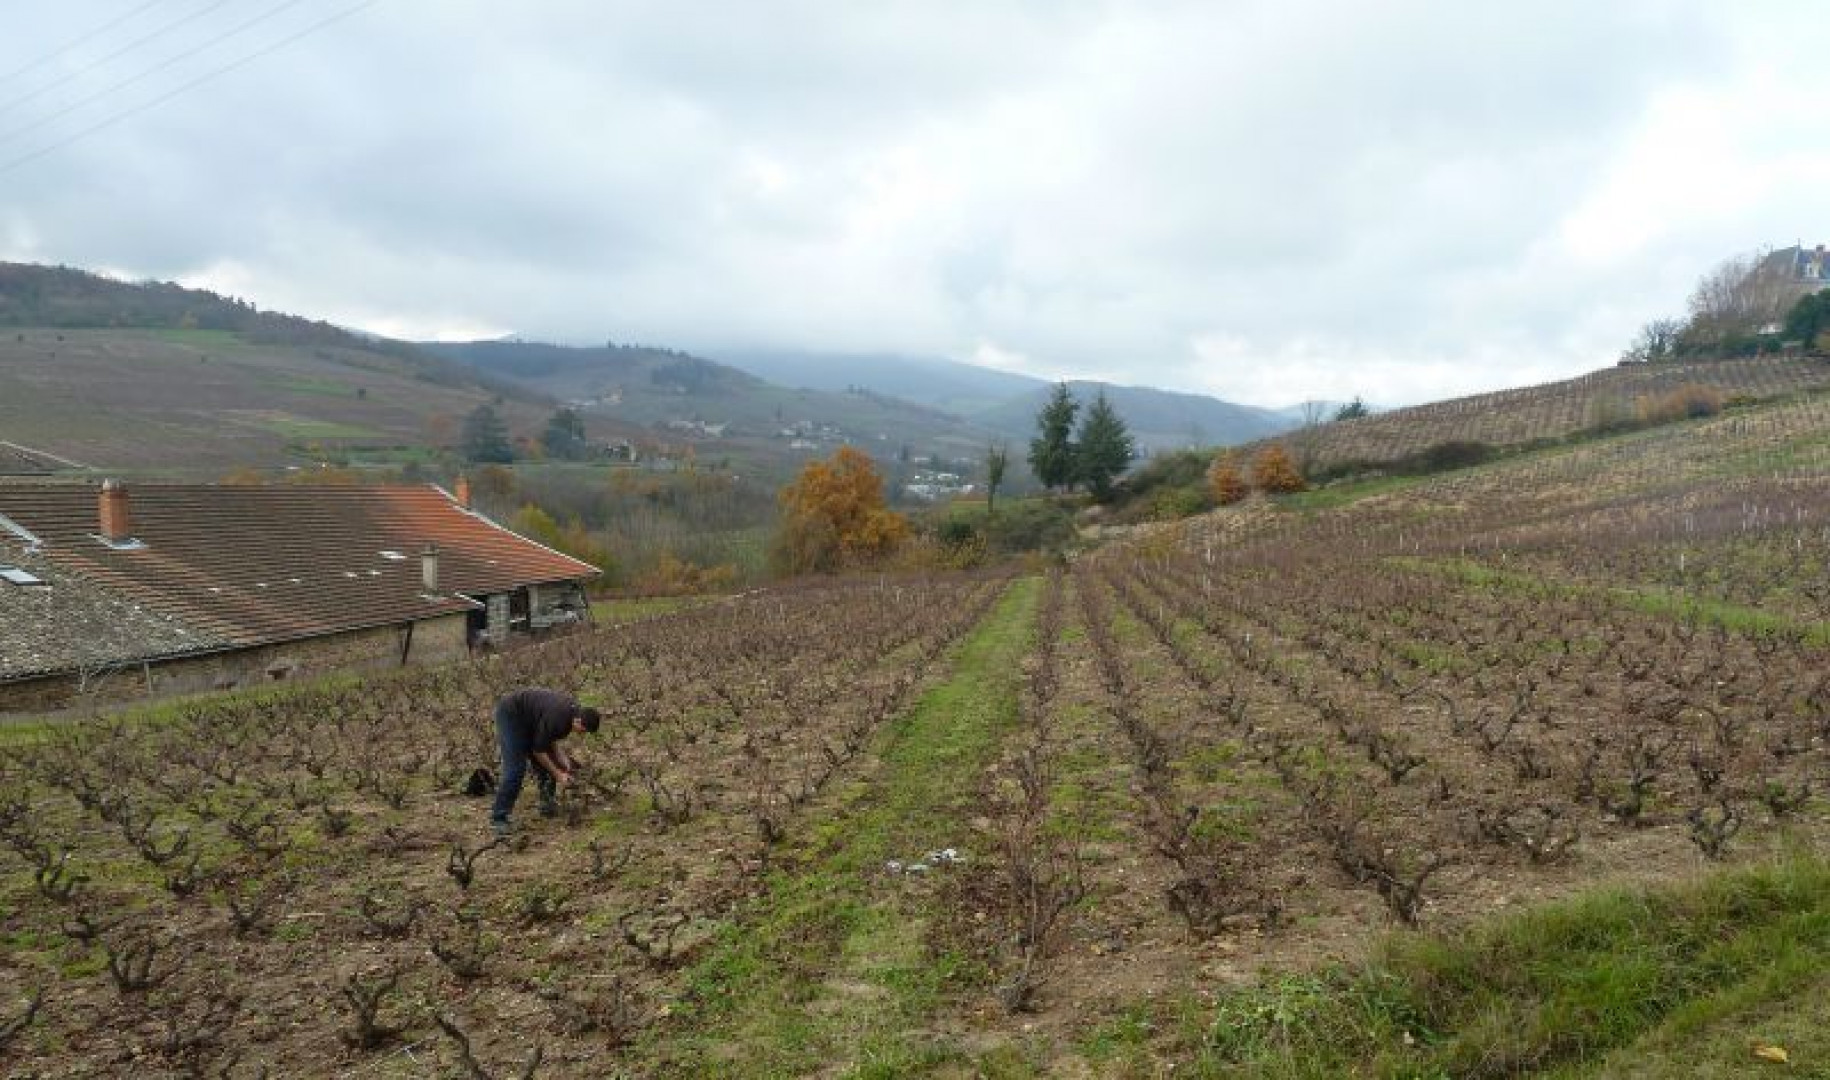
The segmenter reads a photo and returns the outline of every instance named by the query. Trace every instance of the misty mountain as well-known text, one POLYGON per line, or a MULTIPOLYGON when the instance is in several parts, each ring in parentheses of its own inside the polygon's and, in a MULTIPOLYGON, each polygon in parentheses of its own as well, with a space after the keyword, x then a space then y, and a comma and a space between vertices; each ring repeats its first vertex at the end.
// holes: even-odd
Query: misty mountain
POLYGON ((610 344, 599 347, 578 347, 514 340, 451 343, 425 343, 420 347, 434 354, 497 377, 513 380, 558 398, 579 400, 595 398, 610 393, 644 393, 663 396, 727 397, 765 390, 764 381, 737 369, 679 351, 656 347, 610 344))
MULTIPOLYGON (((862 389, 942 409, 1023 445, 1035 434, 1035 416, 1053 385, 1045 380, 944 359, 883 354, 827 354, 756 350, 727 350, 720 359, 774 382, 827 390, 862 389)), ((1084 405, 1102 388, 1144 451, 1247 442, 1295 427, 1302 419, 1301 409, 1268 410, 1234 404, 1205 395, 1086 382, 1071 382, 1071 388, 1084 405)))
POLYGON ((859 387, 881 394, 932 407, 965 417, 991 410, 1020 396, 1051 384, 1032 377, 939 358, 883 354, 821 353, 741 349, 721 351, 720 360, 783 386, 840 391, 859 387))
POLYGON ((823 455, 848 442, 863 447, 880 460, 935 457, 965 467, 979 459, 994 433, 951 412, 854 385, 844 389, 790 388, 716 361, 667 348, 619 345, 580 347, 510 340, 461 343, 425 343, 420 347, 444 359, 571 404, 587 416, 642 426, 668 439, 703 444, 707 451, 735 455, 765 474, 785 477, 810 457, 823 455))
MULTIPOLYGON (((1142 453, 1197 447, 1238 444, 1277 434, 1296 426, 1297 421, 1269 411, 1235 404, 1206 396, 1147 388, 1116 386, 1092 382, 1070 381, 1069 388, 1084 408, 1102 390, 1125 422, 1142 453)), ((1035 417, 1051 391, 1046 385, 1005 402, 972 418, 978 423, 1017 439, 1028 440, 1035 432, 1035 417)))

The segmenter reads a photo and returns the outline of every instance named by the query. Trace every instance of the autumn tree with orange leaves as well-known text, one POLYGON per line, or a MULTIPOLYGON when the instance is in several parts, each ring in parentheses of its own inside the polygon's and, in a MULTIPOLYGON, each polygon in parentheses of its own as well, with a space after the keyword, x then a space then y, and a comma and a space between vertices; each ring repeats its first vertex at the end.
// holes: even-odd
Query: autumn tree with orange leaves
POLYGON ((1207 471, 1207 480, 1210 492, 1216 504, 1223 506, 1235 504, 1243 500, 1250 492, 1233 453, 1217 454, 1207 471))
POLYGON ((1270 494, 1292 493, 1306 490, 1307 484, 1281 443, 1273 443, 1258 452, 1253 461, 1253 477, 1255 486, 1260 490, 1270 494))
POLYGON ((882 480, 871 458, 862 451, 848 445, 837 450, 829 460, 809 462, 795 480, 778 494, 783 518, 770 555, 778 571, 785 573, 833 572, 846 567, 865 564, 892 553, 910 536, 907 518, 886 508, 882 480))

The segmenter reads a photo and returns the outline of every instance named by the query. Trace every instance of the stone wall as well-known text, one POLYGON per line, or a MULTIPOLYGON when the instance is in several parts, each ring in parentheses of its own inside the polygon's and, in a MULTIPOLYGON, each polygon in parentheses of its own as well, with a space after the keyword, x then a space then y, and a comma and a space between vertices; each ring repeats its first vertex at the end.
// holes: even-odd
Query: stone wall
POLYGON ((466 656, 465 616, 461 613, 413 623, 409 642, 407 624, 366 629, 155 664, 125 666, 82 688, 78 676, 66 675, 0 684, 0 713, 40 713, 75 707, 110 706, 137 699, 241 688, 315 676, 341 670, 398 666, 404 661, 418 663, 453 660, 466 656))

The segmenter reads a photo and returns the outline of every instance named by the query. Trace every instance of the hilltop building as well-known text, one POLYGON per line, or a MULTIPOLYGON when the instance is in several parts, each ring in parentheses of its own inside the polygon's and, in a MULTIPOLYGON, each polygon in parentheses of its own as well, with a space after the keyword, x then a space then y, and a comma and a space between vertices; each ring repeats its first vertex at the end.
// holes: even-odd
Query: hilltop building
POLYGON ((1812 293, 1830 286, 1830 251, 1821 243, 1810 249, 1801 244, 1771 251, 1759 261, 1756 273, 1758 281, 1775 286, 1783 293, 1794 298, 1812 293))
POLYGON ((435 486, 325 488, 166 484, 79 483, 0 478, 0 712, 56 709, 81 702, 249 686, 343 667, 393 665, 461 657, 477 645, 589 620, 584 585, 597 569, 512 532, 468 508, 464 483, 455 496, 435 486))
POLYGON ((1824 244, 1820 244, 1809 250, 1800 245, 1774 253, 1787 261, 1793 281, 1823 285, 1830 284, 1830 256, 1824 244))

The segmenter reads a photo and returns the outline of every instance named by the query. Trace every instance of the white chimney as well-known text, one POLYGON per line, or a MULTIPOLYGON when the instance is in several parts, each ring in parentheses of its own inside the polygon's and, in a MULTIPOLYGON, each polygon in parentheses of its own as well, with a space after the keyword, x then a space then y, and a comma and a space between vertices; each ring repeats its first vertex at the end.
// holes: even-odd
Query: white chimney
POLYGON ((421 553, 423 589, 425 593, 435 595, 439 593, 439 560, 440 550, 437 544, 428 542, 421 553))

